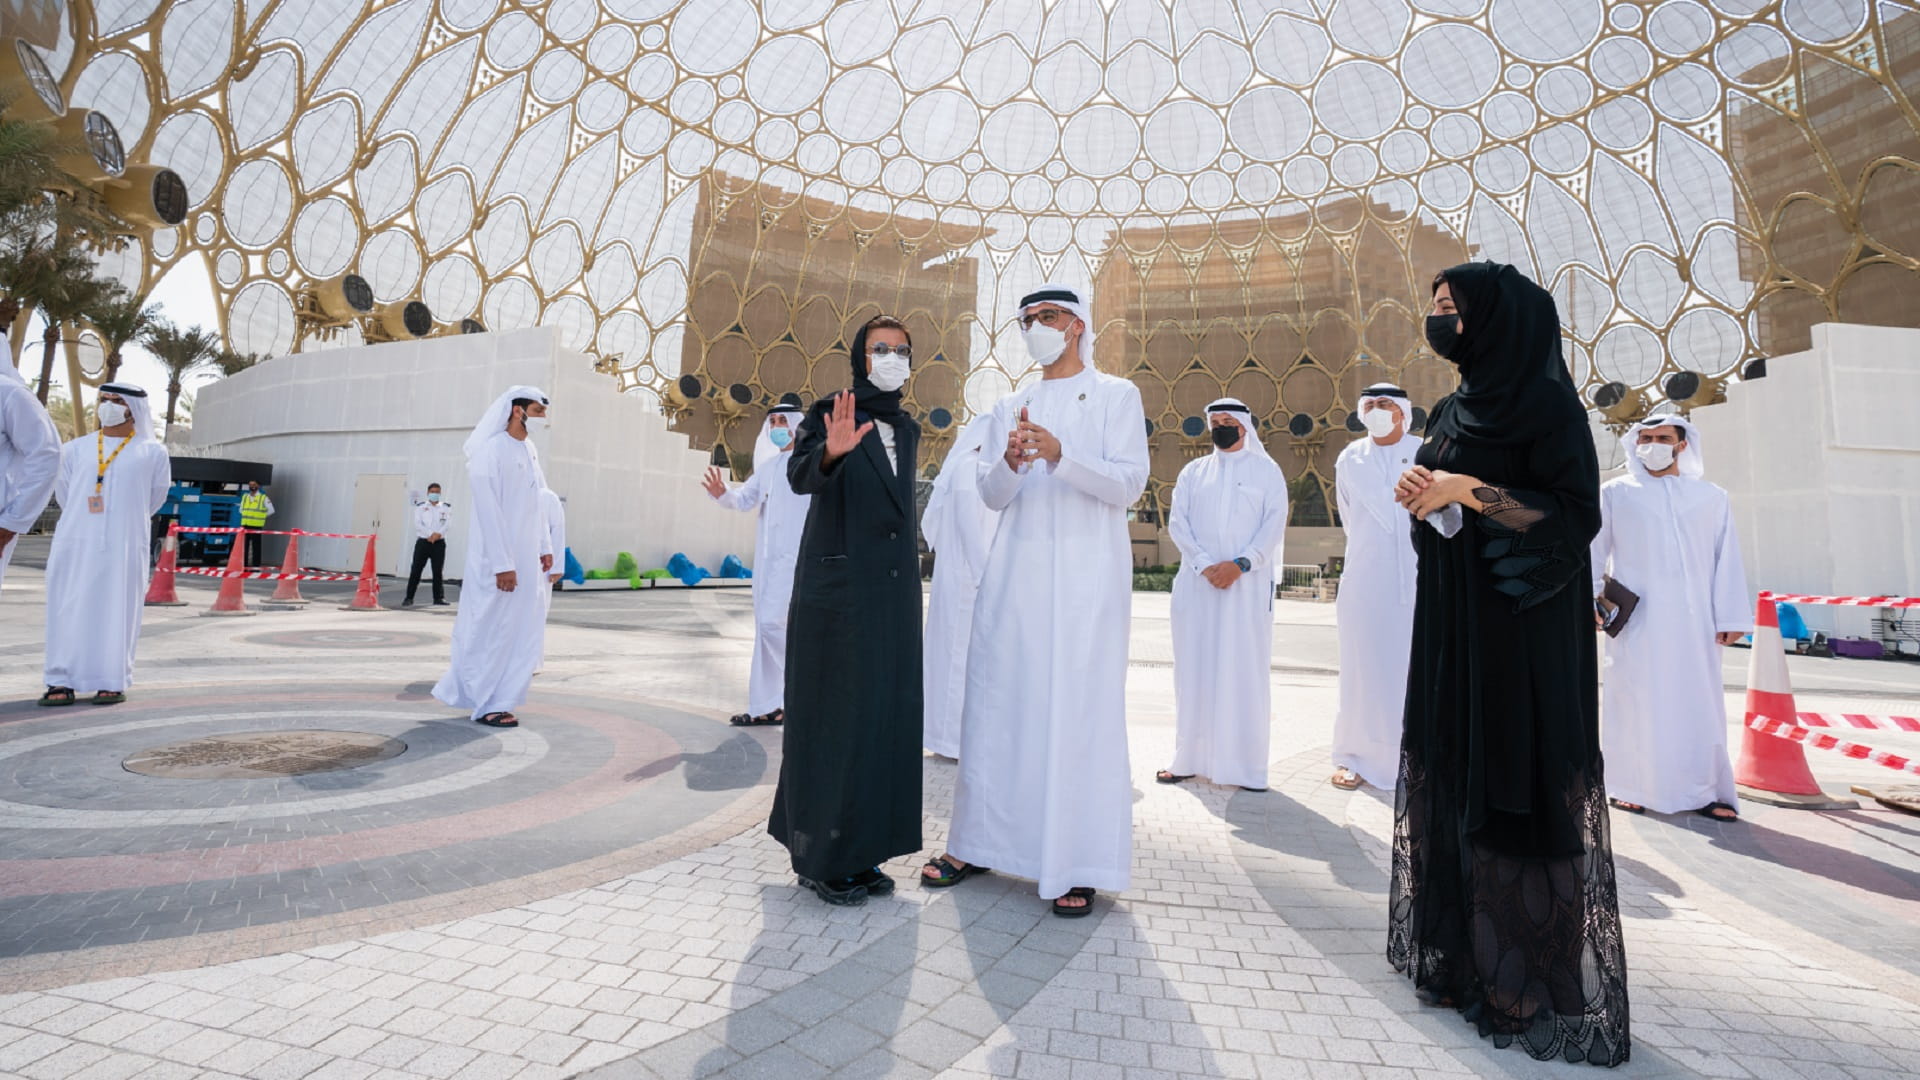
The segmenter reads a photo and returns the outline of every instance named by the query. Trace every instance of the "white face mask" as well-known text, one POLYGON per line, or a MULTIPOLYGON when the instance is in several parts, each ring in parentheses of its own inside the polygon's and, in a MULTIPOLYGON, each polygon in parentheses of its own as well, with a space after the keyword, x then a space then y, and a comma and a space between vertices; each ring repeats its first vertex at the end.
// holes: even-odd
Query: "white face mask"
POLYGON ((131 416, 129 407, 120 402, 108 401, 98 402, 96 414, 102 428, 110 428, 125 423, 131 416))
POLYGON ((1377 438, 1384 438, 1391 434, 1396 424, 1396 419, 1392 411, 1386 405, 1377 405, 1362 415, 1362 421, 1370 436, 1377 438))
POLYGON ((884 356, 869 354, 868 361, 868 381, 883 392, 891 392, 899 390, 907 380, 910 368, 909 360, 894 353, 889 353, 884 356))
POLYGON ((1024 343, 1031 358, 1044 366, 1052 365, 1064 352, 1067 344, 1064 331, 1037 322, 1023 332, 1024 343))
POLYGON ((526 428, 529 433, 539 432, 546 430, 550 424, 547 416, 529 416, 524 419, 526 428))
POLYGON ((1638 444, 1635 449, 1636 456, 1649 471, 1657 473, 1663 471, 1673 465, 1676 457, 1676 449, 1674 445, 1654 442, 1638 444))

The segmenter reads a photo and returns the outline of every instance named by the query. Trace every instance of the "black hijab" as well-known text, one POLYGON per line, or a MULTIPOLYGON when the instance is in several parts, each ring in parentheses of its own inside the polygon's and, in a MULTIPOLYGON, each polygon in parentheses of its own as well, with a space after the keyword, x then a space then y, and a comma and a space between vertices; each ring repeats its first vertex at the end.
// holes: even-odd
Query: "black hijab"
POLYGON ((1510 265, 1487 261, 1459 265, 1442 272, 1462 321, 1462 334, 1447 359, 1460 368, 1461 385, 1436 411, 1427 433, 1429 439, 1451 437, 1482 445, 1515 445, 1533 442, 1549 430, 1585 421, 1585 413, 1562 353, 1560 325, 1552 295, 1510 265))
POLYGON ((851 347, 851 362, 853 378, 852 390, 855 396, 858 413, 865 417, 898 426, 904 423, 913 423, 911 417, 901 407, 902 396, 900 391, 883 391, 869 381, 867 344, 868 324, 863 324, 854 336, 851 347))

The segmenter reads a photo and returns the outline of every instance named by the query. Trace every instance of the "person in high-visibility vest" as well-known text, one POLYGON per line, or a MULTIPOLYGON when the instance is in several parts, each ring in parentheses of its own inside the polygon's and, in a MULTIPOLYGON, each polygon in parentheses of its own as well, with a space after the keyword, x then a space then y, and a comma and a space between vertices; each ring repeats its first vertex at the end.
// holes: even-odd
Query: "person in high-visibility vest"
POLYGON ((257 530, 264 529, 268 518, 274 513, 274 507, 269 497, 261 491, 258 481, 249 481, 247 493, 242 496, 240 503, 241 526, 250 531, 245 534, 245 564, 250 567, 260 566, 261 550, 261 534, 257 530))

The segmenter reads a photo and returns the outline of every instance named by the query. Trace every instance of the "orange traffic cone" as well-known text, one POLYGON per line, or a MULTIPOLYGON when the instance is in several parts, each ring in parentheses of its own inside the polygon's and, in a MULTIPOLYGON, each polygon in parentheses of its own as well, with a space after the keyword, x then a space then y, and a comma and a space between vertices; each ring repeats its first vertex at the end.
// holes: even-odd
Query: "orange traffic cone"
POLYGON ((368 543, 356 594, 351 604, 341 610, 364 611, 383 611, 379 603, 379 588, 376 570, 376 551, 377 537, 369 537, 368 543))
POLYGON ((157 566, 151 580, 145 599, 145 606, 186 606, 186 602, 179 599, 176 587, 178 536, 178 523, 169 523, 168 531, 163 543, 157 566))
POLYGON ((234 534, 229 561, 217 596, 213 604, 204 614, 224 616, 248 616, 256 614, 247 608, 244 600, 242 575, 247 571, 244 562, 244 531, 234 534))
MULTIPOLYGON (((266 603, 273 605, 305 605, 309 602, 301 594, 298 580, 292 577, 284 577, 279 580, 274 593, 266 603)), ((287 575, 295 575, 299 573, 298 553, 298 531, 289 534, 286 553, 280 573, 287 575)))
MULTIPOLYGON (((1742 797, 1774 805, 1811 809, 1857 808, 1857 801, 1828 797, 1812 775, 1800 743, 1770 736, 1743 725, 1741 747, 1735 763, 1735 777, 1742 797)), ((1753 631, 1745 716, 1749 722, 1757 715, 1789 723, 1796 722, 1797 710, 1790 682, 1774 599, 1763 594, 1758 600, 1753 631)))

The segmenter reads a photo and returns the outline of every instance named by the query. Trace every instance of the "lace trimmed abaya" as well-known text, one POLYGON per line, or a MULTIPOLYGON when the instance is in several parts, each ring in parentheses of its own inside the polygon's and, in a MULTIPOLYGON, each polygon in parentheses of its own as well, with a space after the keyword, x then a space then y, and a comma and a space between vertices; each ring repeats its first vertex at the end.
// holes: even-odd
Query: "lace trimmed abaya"
POLYGON ((1615 1066, 1630 1056, 1626 975, 1598 738, 1597 673, 1587 551, 1599 525, 1597 462, 1589 427, 1561 360, 1552 298, 1510 267, 1483 262, 1446 271, 1465 329, 1448 357, 1462 366, 1462 390, 1435 405, 1418 464, 1480 479, 1476 497, 1485 504, 1451 539, 1423 522, 1412 523, 1419 567, 1396 811, 1388 954, 1429 1001, 1456 1006, 1500 1047, 1517 1042, 1533 1057, 1615 1066))

